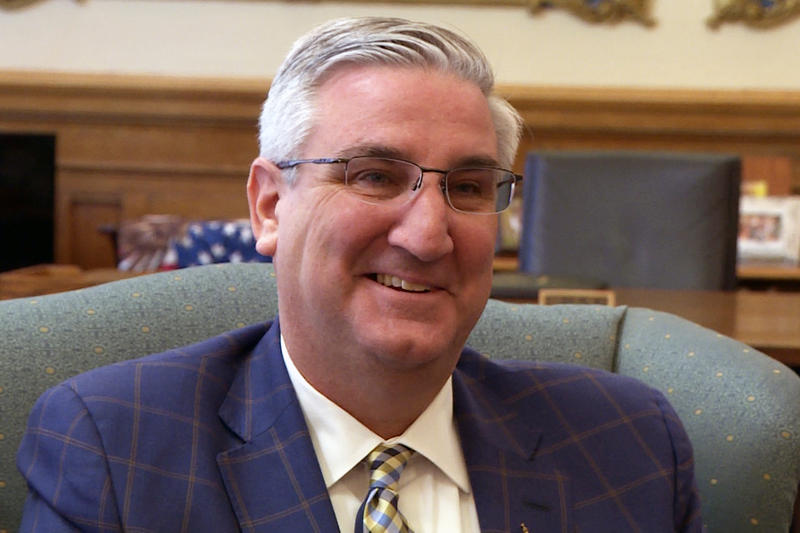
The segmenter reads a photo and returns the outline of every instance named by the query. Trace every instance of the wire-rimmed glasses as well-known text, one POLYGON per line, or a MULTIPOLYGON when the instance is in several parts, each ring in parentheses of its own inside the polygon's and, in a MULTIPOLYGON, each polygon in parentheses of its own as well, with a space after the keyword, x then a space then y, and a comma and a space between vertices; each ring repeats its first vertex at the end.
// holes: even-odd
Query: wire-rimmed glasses
POLYGON ((511 202, 516 184, 523 177, 507 169, 489 166, 461 167, 448 170, 427 168, 406 160, 384 157, 359 156, 350 158, 328 158, 281 161, 275 164, 280 169, 292 168, 302 164, 344 164, 344 183, 348 191, 364 202, 377 205, 397 206, 406 203, 422 185, 424 172, 435 172, 443 175, 440 185, 447 202, 455 211, 471 214, 497 214, 508 208, 511 202))

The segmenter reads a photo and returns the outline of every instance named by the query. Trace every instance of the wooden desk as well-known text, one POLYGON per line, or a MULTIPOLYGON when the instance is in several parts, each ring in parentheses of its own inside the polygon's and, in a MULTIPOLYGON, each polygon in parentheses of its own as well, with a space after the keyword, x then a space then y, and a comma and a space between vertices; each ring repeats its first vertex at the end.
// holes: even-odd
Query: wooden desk
MULTIPOLYGON (((800 265, 795 264, 770 262, 745 261, 737 264, 737 278, 742 281, 746 282, 751 281, 796 282, 800 283, 800 265)), ((494 270, 498 272, 507 271, 514 271, 518 269, 518 260, 516 255, 501 255, 494 258, 494 270)))
POLYGON ((761 262, 751 262, 740 263, 737 267, 737 278, 744 280, 777 280, 800 281, 800 265, 792 264, 761 262))
MULTIPOLYGON (((745 343, 791 366, 800 368, 800 291, 760 291, 742 290, 726 292, 720 291, 637 289, 614 289, 616 304, 647 308, 672 313, 745 343)), ((758 280, 782 280, 800 285, 800 267, 765 263, 746 263, 739 266, 738 273, 739 279, 758 280)), ((517 267, 516 257, 502 256, 496 258, 494 266, 495 272, 515 271, 517 267)))
POLYGON ((743 261, 737 267, 737 276, 740 287, 764 290, 800 291, 800 265, 793 263, 767 262, 743 261))
POLYGON ((83 270, 79 267, 74 265, 48 265, 37 265, 0 273, 0 300, 42 295, 77 289, 140 275, 141 273, 126 272, 115 269, 103 269, 83 270))
MULTIPOLYGON (((616 305, 647 308, 677 315, 722 334, 745 343, 771 356, 789 366, 800 368, 800 292, 759 291, 702 291, 618 288, 613 290, 616 305)), ((523 299, 508 301, 532 302, 523 299)))
POLYGON ((680 291, 645 289, 614 289, 617 304, 648 308, 673 313, 754 347, 790 366, 800 367, 800 293, 763 291, 680 291))

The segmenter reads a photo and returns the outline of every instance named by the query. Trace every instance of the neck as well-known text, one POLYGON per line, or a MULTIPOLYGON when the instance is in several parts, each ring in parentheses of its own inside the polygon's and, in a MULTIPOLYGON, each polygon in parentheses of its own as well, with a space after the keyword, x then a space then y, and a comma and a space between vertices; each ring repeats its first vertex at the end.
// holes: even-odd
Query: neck
MULTIPOLYGON (((284 338, 292 362, 303 377, 319 392, 346 411, 365 426, 385 440, 401 435, 428 407, 452 374, 457 357, 437 358, 429 364, 411 369, 386 368, 383 364, 370 364, 370 359, 353 357, 352 351, 332 358, 318 356, 319 351, 310 352, 302 349, 302 345, 292 344, 288 338, 284 338), (336 362, 335 368, 331 368, 323 363, 327 360, 336 362)), ((330 347, 326 350, 330 356, 330 347)))
POLYGON ((383 386, 364 388, 362 398, 353 398, 352 393, 345 393, 338 398, 334 397, 338 391, 331 391, 332 395, 326 395, 372 431, 384 439, 389 439, 403 434, 429 406, 440 391, 446 380, 446 375, 444 381, 438 381, 422 388, 417 380, 407 386, 398 386, 397 380, 391 380, 383 386))

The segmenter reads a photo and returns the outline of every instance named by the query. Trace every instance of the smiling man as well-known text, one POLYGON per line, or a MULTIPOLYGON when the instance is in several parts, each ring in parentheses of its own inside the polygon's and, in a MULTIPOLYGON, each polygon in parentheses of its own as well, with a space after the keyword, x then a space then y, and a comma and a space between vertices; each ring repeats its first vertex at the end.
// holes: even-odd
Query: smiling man
POLYGON ((677 416, 662 395, 631 379, 594 370, 560 365, 490 361, 464 346, 490 295, 497 214, 507 208, 520 177, 510 171, 521 127, 518 113, 492 93, 493 75, 482 53, 462 36, 439 27, 396 19, 365 18, 332 21, 298 40, 275 78, 261 116, 261 154, 252 164, 247 191, 257 251, 273 257, 277 277, 279 318, 175 351, 92 371, 47 392, 35 407, 18 459, 31 488, 22 531, 320 531, 324 532, 701 531, 690 444, 677 416))
POLYGON ((478 87, 451 74, 408 67, 348 66, 328 75, 315 97, 316 114, 312 130, 298 150, 299 158, 352 158, 346 163, 299 163, 292 185, 286 182, 284 171, 266 159, 254 162, 249 188, 258 252, 273 256, 278 277, 281 329, 290 355, 301 374, 323 394, 383 437, 394 437, 406 429, 433 399, 452 372, 469 333, 482 311, 490 291, 496 223, 494 194, 497 180, 515 180, 511 172, 486 170, 467 173, 462 188, 486 179, 485 190, 453 190, 452 175, 426 171, 417 186, 421 166, 444 169, 498 166, 497 143, 486 99, 478 87), (459 212, 449 205, 441 187, 446 182, 451 200, 486 193, 485 213, 459 212), (374 406, 394 403, 391 417, 374 406))

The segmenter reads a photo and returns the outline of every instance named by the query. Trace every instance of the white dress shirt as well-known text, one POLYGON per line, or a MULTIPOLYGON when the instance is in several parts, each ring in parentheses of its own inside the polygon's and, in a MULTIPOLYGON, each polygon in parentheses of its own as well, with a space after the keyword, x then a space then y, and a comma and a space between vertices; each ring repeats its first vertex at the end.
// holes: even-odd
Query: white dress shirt
POLYGON ((399 481, 399 509, 415 533, 455 532, 480 533, 477 512, 453 415, 452 378, 448 380, 430 405, 402 435, 385 441, 315 389, 296 369, 281 336, 281 345, 284 361, 304 415, 341 532, 350 533, 354 530, 356 514, 369 489, 369 471, 365 459, 368 453, 382 442, 389 445, 400 443, 416 451, 403 471, 399 481))

